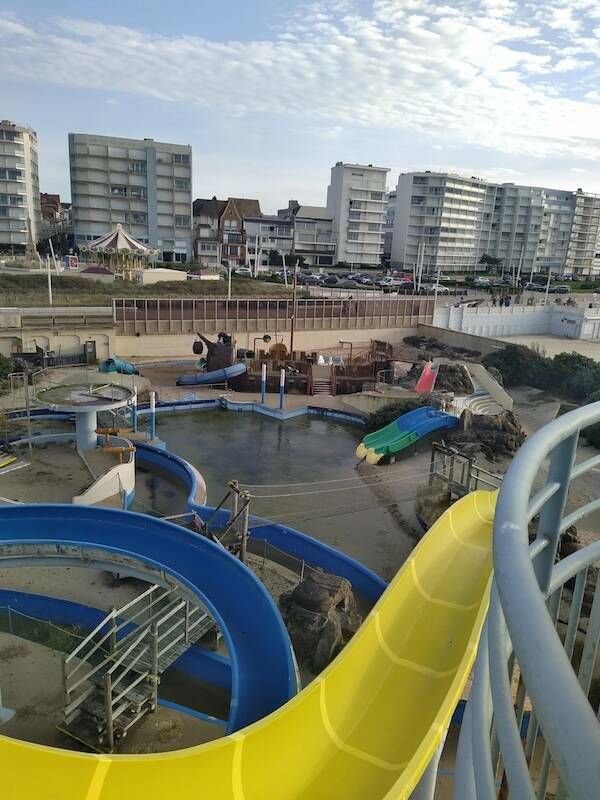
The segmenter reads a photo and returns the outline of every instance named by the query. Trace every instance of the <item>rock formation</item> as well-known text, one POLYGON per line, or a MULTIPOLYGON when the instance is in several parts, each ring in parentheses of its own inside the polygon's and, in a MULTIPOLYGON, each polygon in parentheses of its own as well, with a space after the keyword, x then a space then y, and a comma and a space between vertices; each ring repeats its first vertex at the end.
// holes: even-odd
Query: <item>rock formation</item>
POLYGON ((298 660, 310 668, 316 674, 323 670, 333 659, 360 626, 362 619, 357 610, 350 582, 346 579, 320 571, 316 571, 311 573, 290 592, 282 594, 279 601, 280 609, 291 639, 298 660))

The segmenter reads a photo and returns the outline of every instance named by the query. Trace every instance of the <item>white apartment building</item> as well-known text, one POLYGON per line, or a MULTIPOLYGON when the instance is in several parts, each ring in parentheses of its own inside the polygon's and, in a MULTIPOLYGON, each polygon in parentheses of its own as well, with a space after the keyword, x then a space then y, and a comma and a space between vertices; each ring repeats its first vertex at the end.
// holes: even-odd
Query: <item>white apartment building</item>
POLYGON ((575 205, 573 221, 567 254, 566 264, 567 271, 575 275, 587 277, 600 275, 600 195, 596 194, 586 193, 579 188, 575 194, 575 205))
POLYGON ((494 194, 482 180, 441 173, 424 172, 400 174, 398 182, 391 253, 391 264, 411 268, 421 260, 424 272, 431 274, 436 272, 473 271, 480 256, 481 242, 487 243, 487 232, 490 228, 494 205, 494 194))
POLYGON ((0 252, 15 254, 21 254, 25 252, 29 237, 28 220, 31 230, 32 243, 37 243, 41 223, 38 163, 37 134, 30 128, 3 119, 0 123, 0 252))
POLYGON ((600 199, 586 193, 510 184, 496 184, 472 177, 426 171, 401 174, 398 181, 391 253, 391 264, 411 268, 421 260, 426 273, 433 275, 438 271, 460 273, 476 271, 482 255, 488 255, 500 259, 504 273, 526 276, 538 272, 551 272, 557 275, 572 273, 581 276, 600 272, 600 249, 598 235, 600 228, 600 199))
POLYGON ((365 165, 337 162, 331 170, 331 178, 327 193, 327 214, 333 221, 333 235, 337 244, 337 260, 356 266, 379 266, 382 260, 384 245, 384 228, 386 220, 386 180, 389 169, 365 165))
POLYGON ((394 226, 396 207, 397 195, 397 191, 391 191, 387 193, 387 198, 386 219, 384 227, 384 263, 389 264, 391 260, 393 232, 394 226))
POLYGON ((159 249, 159 260, 183 262, 192 258, 192 151, 190 146, 158 142, 151 139, 142 140, 70 133, 69 140, 73 230, 77 246, 87 244, 120 223, 137 239, 152 248, 159 249))

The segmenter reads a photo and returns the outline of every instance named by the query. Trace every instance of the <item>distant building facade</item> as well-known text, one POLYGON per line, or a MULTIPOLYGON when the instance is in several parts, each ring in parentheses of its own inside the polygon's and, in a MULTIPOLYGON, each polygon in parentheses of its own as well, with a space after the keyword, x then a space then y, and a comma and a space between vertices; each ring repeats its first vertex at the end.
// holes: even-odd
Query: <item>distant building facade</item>
POLYGON ((38 164, 38 151, 37 134, 31 128, 17 124, 8 120, 1 120, 0 125, 0 251, 15 254, 24 253, 31 235, 32 242, 36 243, 39 237, 41 221, 38 164))
POLYGON ((327 193, 327 214, 333 221, 333 233, 337 246, 337 262, 345 262, 355 267, 366 266, 376 267, 381 264, 384 247, 384 229, 386 221, 386 182, 389 169, 365 165, 337 162, 331 170, 331 178, 327 193))
POLYGON ((227 204, 226 200, 219 200, 214 196, 209 199, 196 199, 193 203, 193 232, 194 256, 203 267, 215 268, 221 260, 221 235, 219 225, 221 215, 227 204))
POLYGON ((504 272, 525 277, 538 272, 585 277, 600 273, 600 197, 582 192, 487 182, 475 177, 425 171, 400 174, 397 186, 391 247, 391 265, 411 268, 422 262, 425 273, 468 273, 480 268, 480 260, 484 254, 499 259, 504 272))
POLYGON ((383 259, 385 265, 387 266, 391 263, 392 244, 397 195, 395 190, 387 193, 386 221, 384 227, 384 236, 383 259))
POLYGON ((302 259, 301 265, 312 267, 328 267, 336 263, 336 243, 333 231, 333 220, 326 207, 301 205, 296 200, 290 200, 287 209, 278 210, 278 216, 290 218, 293 222, 293 245, 292 249, 295 256, 302 259))
POLYGON ((79 246, 87 244, 121 223, 133 237, 152 248, 158 249, 160 261, 185 262, 192 258, 192 151, 191 146, 158 142, 151 139, 141 140, 84 134, 70 133, 69 139, 72 209, 72 216, 75 244, 79 246))
POLYGON ((294 237, 294 224, 292 219, 278 216, 262 215, 260 216, 244 216, 243 224, 248 254, 248 267, 259 270, 271 267, 283 266, 283 259, 286 258, 286 265, 292 265, 291 255, 293 251, 294 237))

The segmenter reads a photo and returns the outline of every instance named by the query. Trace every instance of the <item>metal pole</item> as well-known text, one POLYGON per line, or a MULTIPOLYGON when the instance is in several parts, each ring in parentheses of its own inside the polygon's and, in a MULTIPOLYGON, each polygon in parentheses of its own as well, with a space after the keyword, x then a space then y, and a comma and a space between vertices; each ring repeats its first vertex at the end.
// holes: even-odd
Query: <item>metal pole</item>
POLYGON ((293 361, 294 345, 294 340, 295 322, 297 307, 297 281, 299 260, 297 258, 294 266, 293 281, 292 309, 290 339, 290 356, 293 361))
POLYGON ((232 261, 228 260, 228 292, 227 299, 231 301, 231 285, 232 273, 231 262, 232 261))
POLYGON ((279 404, 279 409, 283 411, 284 405, 285 384, 286 374, 285 369, 280 369, 280 381, 279 404))
POLYGON ((150 436, 152 442, 156 437, 156 415, 155 400, 156 394, 153 390, 150 394, 150 436))
POLYGON ((32 441, 31 416, 30 409, 29 386, 29 365, 27 361, 24 362, 24 379, 25 401, 27 421, 28 439, 28 445, 29 457, 32 458, 32 441))
POLYGON ((134 392, 131 405, 131 421, 132 431, 137 434, 137 390, 134 386, 134 392))
POLYGON ((158 632, 158 623, 154 622, 151 626, 151 651, 152 649, 151 679, 153 682, 153 710, 156 708, 158 695, 159 671, 159 658, 158 653, 159 649, 158 632))
POLYGON ((267 364, 263 363, 261 367, 261 404, 263 405, 265 404, 266 396, 267 371, 267 364))
POLYGON ((107 746, 110 752, 112 752, 114 748, 114 733, 113 720, 112 697, 112 684, 110 672, 106 672, 104 681, 105 685, 104 688, 106 719, 106 728, 107 746))
POLYGON ((249 520, 249 515, 250 495, 246 492, 242 494, 242 500, 245 504, 243 511, 242 520, 241 542, 240 555, 240 559, 244 564, 246 563, 249 520))
POLYGON ((230 517, 229 524, 231 525, 237 516, 238 512, 238 487, 239 485, 237 480, 231 480, 229 484, 231 491, 232 497, 231 504, 230 517))
POLYGON ((548 305, 548 301, 549 289, 550 285, 551 273, 550 268, 548 268, 548 274, 545 292, 545 303, 546 307, 548 305))
POLYGON ((51 279, 50 258, 47 254, 46 264, 47 268, 47 277, 48 291, 49 305, 51 306, 53 305, 52 284, 51 279))

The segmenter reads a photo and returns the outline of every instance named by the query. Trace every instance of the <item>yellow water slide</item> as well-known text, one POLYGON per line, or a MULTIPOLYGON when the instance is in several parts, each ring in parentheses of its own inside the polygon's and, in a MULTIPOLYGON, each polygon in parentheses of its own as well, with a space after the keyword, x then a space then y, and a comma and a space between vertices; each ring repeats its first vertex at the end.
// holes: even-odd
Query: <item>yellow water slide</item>
POLYGON ((268 800, 396 800, 409 797, 443 737, 472 666, 487 606, 491 567, 492 524, 496 493, 477 491, 463 498, 444 514, 421 541, 356 634, 337 659, 303 691, 279 710, 249 727, 216 742, 171 753, 142 756, 96 756, 38 746, 0 736, 1 797, 5 800, 268 800))

